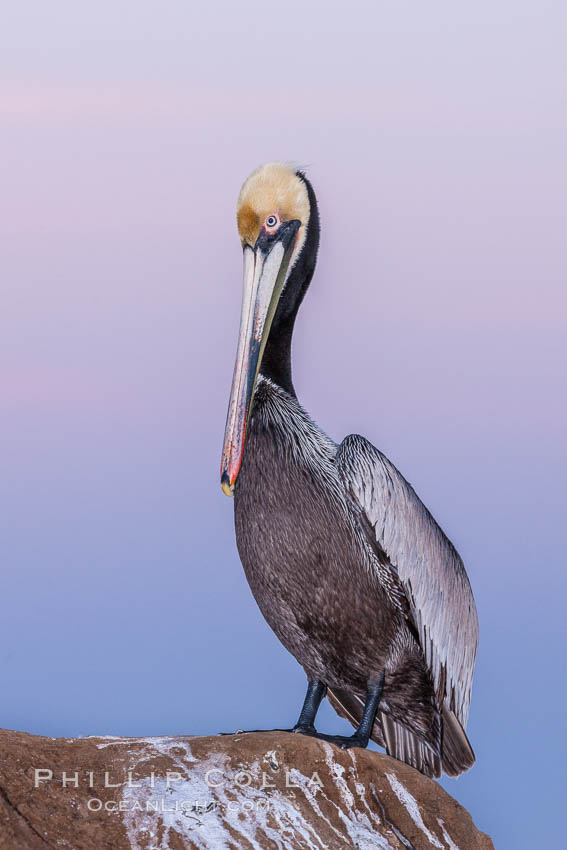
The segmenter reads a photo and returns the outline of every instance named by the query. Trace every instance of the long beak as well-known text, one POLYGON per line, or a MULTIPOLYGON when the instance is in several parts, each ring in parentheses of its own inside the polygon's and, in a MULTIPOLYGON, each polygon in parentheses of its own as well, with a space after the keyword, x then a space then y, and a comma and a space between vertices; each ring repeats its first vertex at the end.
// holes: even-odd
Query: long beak
POLYGON ((247 427, 263 353, 280 296, 285 282, 297 232, 302 222, 295 220, 281 223, 276 233, 271 235, 262 230, 254 248, 248 245, 244 246, 244 274, 242 307, 238 347, 228 410, 221 466, 221 486, 226 495, 231 496, 242 463, 247 427))

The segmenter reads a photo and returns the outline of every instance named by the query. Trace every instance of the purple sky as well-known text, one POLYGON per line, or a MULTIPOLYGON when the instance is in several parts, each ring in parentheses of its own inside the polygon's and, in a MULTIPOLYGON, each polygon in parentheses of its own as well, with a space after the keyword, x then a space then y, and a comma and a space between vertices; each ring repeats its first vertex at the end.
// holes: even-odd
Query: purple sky
MULTIPOLYGON (((400 467, 458 547, 469 571, 480 613, 481 643, 469 730, 479 763, 458 782, 443 783, 500 846, 522 850, 557 842, 565 743, 564 620, 566 233, 565 7, 557 2, 448 3, 351 3, 338 11, 324 3, 199 7, 179 2, 20 3, 2 11, 0 98, 1 313, 0 318, 2 593, 0 652, 4 686, 1 725, 50 735, 204 733, 241 727, 290 725, 303 700, 303 673, 269 631, 250 596, 235 550, 231 503, 220 493, 218 466, 239 320, 241 253, 234 220, 236 193, 247 174, 264 160, 289 158, 306 164, 319 199, 323 228, 319 268, 298 320, 294 353, 295 385, 307 409, 336 440, 353 431, 366 435, 400 467), (224 704, 211 704, 211 689, 221 676, 228 687, 224 704)), ((342 725, 328 709, 321 721, 332 732, 342 725)))

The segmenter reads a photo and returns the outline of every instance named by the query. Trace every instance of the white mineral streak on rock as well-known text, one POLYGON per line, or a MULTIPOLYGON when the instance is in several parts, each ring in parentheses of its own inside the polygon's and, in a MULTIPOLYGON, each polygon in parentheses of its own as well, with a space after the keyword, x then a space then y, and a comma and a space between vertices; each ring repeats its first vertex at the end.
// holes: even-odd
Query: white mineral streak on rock
POLYGON ((297 770, 293 768, 290 772, 290 782, 301 787, 315 812, 333 831, 338 837, 343 838, 343 834, 339 831, 323 813, 317 801, 316 796, 319 792, 322 798, 329 800, 324 791, 318 786, 312 788, 311 780, 306 777, 297 770))
MULTIPOLYGON (((355 789, 361 803, 367 810, 370 817, 377 825, 381 823, 380 819, 377 814, 371 810, 366 799, 367 795, 367 790, 362 782, 355 781, 355 789)), ((347 750, 353 765, 352 772, 356 775, 357 770, 355 757, 352 750, 347 750)))
POLYGON ((410 816, 416 825, 427 837, 431 845, 442 850, 446 850, 438 839, 426 826, 423 820, 419 806, 416 800, 406 788, 401 783, 394 774, 386 773, 386 776, 391 786, 399 801, 404 805, 410 816))
MULTIPOLYGON (((356 809, 354 796, 350 790, 344 777, 345 767, 334 762, 332 746, 325 744, 326 762, 339 794, 339 801, 342 801, 342 805, 338 805, 332 800, 328 800, 335 807, 340 818, 344 825, 350 839, 358 850, 373 850, 373 848, 381 848, 381 850, 394 850, 386 838, 375 833, 375 827, 380 825, 381 821, 377 814, 370 812, 370 817, 356 809)), ((356 768, 353 766, 352 772, 356 778, 356 768)))
POLYGON ((459 850, 459 848, 453 841, 445 829, 445 825, 442 819, 438 818, 437 820, 441 827, 443 833, 443 837, 447 844, 449 850, 459 850))
POLYGON ((172 738, 167 736, 155 737, 148 737, 118 738, 114 736, 89 736, 106 742, 97 745, 97 749, 103 749, 109 746, 114 746, 119 745, 124 746, 128 746, 136 744, 147 744, 154 748, 158 752, 162 753, 161 747, 164 747, 163 754, 170 755, 169 749, 171 746, 185 748, 190 753, 189 745, 184 741, 177 738, 172 738))

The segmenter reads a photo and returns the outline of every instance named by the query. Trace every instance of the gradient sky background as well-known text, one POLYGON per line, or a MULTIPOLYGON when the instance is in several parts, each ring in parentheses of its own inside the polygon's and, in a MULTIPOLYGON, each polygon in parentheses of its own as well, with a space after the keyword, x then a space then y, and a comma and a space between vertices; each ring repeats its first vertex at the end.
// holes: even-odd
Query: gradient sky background
MULTIPOLYGON (((49 735, 215 733, 221 730, 291 725, 303 700, 304 674, 269 631, 251 597, 236 554, 231 505, 219 489, 218 468, 239 318, 242 260, 233 214, 242 179, 263 160, 292 159, 306 164, 319 198, 323 227, 319 269, 298 320, 294 351, 295 384, 303 404, 336 440, 353 431, 366 435, 400 467, 458 547, 468 568, 480 614, 481 640, 469 731, 479 761, 461 780, 443 782, 502 850, 550 846, 563 835, 565 728, 565 445, 567 114, 565 72, 566 6, 559 2, 352 2, 338 8, 322 3, 195 4, 101 1, 95 4, 18 2, 3 7, 1 33, 1 288, 0 339, 2 586, 0 624, 1 726, 49 735)), ((344 727, 327 707, 319 725, 330 732, 344 727)))

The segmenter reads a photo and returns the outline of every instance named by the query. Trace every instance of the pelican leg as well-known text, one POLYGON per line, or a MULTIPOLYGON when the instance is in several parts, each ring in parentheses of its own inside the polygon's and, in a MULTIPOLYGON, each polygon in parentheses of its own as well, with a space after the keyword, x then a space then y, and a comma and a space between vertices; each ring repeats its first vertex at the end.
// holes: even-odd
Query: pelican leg
POLYGON ((382 674, 378 681, 368 683, 365 703, 362 716, 359 725, 352 736, 329 735, 315 731, 314 729, 303 728, 298 728, 297 731, 316 737, 335 744, 344 749, 355 747, 366 748, 368 744, 371 734, 377 710, 382 694, 384 682, 384 674, 382 674))
POLYGON ((321 702, 326 693, 327 687, 321 680, 309 680, 307 692, 299 718, 295 726, 292 731, 307 734, 315 732, 314 721, 321 702))

